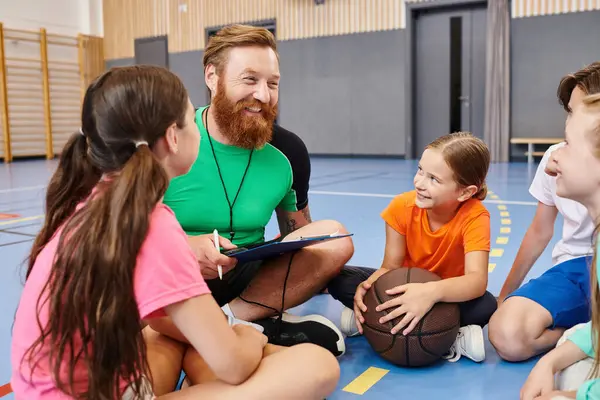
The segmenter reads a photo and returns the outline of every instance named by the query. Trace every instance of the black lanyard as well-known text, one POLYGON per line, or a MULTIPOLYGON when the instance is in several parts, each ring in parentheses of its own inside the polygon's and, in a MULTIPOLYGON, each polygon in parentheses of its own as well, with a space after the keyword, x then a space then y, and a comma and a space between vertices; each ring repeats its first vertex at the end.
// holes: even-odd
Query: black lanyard
POLYGON ((254 151, 254 149, 251 150, 246 168, 238 189, 235 197, 232 204, 229 198, 222 174, 216 155, 208 127, 208 106, 206 111, 203 115, 203 120, 204 124, 209 140, 210 145, 212 150, 214 160, 219 174, 225 196, 229 207, 230 215, 230 223, 229 227, 230 231, 230 241, 234 242, 233 241, 235 234, 233 227, 233 209, 239 195, 247 173, 249 168, 254 151))

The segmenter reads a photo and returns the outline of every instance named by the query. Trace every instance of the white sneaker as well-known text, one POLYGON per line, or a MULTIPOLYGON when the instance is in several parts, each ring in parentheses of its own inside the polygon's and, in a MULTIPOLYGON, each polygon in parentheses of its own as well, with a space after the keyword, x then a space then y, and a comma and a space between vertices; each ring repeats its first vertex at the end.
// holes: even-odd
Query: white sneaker
POLYGON ((454 343, 447 354, 443 358, 447 359, 450 362, 456 362, 463 356, 464 356, 476 362, 482 362, 485 358, 485 349, 483 333, 483 329, 477 325, 468 325, 470 326, 461 327, 454 343))
POLYGON ((264 333, 264 328, 261 326, 257 324, 239 319, 229 315, 226 315, 228 320, 228 324, 231 326, 238 325, 238 324, 247 325, 252 327, 258 330, 259 332, 264 333))
POLYGON ((340 329, 345 336, 350 337, 361 335, 356 324, 354 311, 350 308, 344 307, 341 314, 340 325, 340 329))

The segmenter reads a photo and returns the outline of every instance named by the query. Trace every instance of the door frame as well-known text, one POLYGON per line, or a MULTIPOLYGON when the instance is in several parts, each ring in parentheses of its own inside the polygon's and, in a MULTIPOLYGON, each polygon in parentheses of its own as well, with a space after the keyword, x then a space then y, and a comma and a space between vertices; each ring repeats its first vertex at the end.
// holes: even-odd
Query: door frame
POLYGON ((488 0, 437 0, 433 1, 405 2, 406 20, 405 28, 406 34, 405 59, 406 80, 405 91, 405 129, 406 135, 405 139, 406 159, 414 159, 418 153, 415 148, 416 142, 414 127, 416 86, 415 77, 415 63, 416 59, 415 52, 416 44, 415 23, 415 19, 418 13, 427 10, 432 10, 436 9, 452 11, 461 8, 472 6, 488 5, 488 0))

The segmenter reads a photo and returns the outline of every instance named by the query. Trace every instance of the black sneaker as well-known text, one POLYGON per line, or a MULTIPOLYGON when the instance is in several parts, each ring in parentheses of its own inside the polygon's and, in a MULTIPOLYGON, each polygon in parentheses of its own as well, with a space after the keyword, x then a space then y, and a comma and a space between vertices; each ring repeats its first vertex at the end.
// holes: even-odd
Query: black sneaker
POLYGON ((277 318, 269 318, 253 322, 264 327, 264 333, 269 339, 269 343, 276 345, 288 347, 302 343, 311 343, 322 347, 330 351, 334 356, 339 357, 345 353, 345 344, 343 335, 333 322, 322 316, 318 315, 295 316, 290 314, 284 313, 281 320, 277 318))

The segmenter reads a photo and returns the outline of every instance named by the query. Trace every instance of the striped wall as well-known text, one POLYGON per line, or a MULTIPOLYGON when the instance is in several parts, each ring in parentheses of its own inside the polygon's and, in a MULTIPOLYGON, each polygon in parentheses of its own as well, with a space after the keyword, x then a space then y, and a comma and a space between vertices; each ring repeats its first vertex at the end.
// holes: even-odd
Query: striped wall
POLYGON ((537 16, 560 14, 575 12, 579 12, 596 10, 600 10, 600 0, 512 0, 512 14, 513 18, 537 16))
MULTIPOLYGON (((277 20, 277 40, 288 40, 398 29, 405 28, 405 3, 412 1, 436 1, 432 0, 326 0, 324 5, 316 5, 314 0, 103 0, 105 54, 107 59, 133 58, 134 54, 134 38, 169 35, 169 51, 173 53, 204 49, 205 43, 205 28, 240 22, 249 22, 265 20, 277 20)), ((600 9, 600 0, 512 0, 512 16, 516 18, 600 9)))

